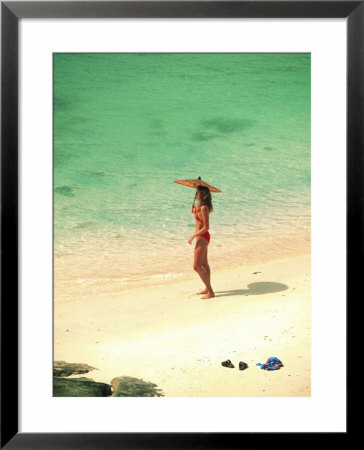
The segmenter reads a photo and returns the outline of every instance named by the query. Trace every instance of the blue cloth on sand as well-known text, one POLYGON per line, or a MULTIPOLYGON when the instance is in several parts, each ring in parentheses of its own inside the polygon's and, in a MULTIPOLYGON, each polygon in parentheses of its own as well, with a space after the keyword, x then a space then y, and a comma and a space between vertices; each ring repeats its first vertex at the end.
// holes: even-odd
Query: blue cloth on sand
POLYGON ((268 370, 277 370, 284 365, 282 363, 277 357, 271 357, 269 358, 268 358, 265 364, 257 363, 256 365, 261 367, 261 369, 268 370))

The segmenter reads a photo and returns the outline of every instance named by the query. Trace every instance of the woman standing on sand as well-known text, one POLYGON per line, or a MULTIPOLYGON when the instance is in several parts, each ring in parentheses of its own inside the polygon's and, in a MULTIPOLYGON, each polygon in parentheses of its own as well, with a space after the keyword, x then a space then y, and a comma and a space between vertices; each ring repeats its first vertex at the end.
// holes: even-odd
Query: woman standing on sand
POLYGON ((195 232, 188 241, 190 245, 195 237, 196 239, 196 244, 194 252, 194 259, 193 268, 198 274, 205 285, 205 289, 197 294, 205 294, 201 299, 206 299, 214 297, 215 295, 211 286, 210 279, 210 268, 208 262, 208 246, 210 241, 209 226, 209 213, 213 210, 210 189, 204 186, 197 186, 196 198, 198 202, 197 209, 195 205, 192 205, 191 209, 191 213, 194 214, 196 221, 196 225, 195 232))

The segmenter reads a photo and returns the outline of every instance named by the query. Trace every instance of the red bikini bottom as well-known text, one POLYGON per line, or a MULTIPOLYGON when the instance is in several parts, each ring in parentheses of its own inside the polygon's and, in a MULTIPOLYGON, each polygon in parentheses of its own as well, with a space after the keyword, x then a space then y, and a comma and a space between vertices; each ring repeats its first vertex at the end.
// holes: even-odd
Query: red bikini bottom
POLYGON ((210 235, 208 231, 206 232, 201 235, 200 236, 200 237, 204 237, 207 241, 209 244, 210 240, 210 235))

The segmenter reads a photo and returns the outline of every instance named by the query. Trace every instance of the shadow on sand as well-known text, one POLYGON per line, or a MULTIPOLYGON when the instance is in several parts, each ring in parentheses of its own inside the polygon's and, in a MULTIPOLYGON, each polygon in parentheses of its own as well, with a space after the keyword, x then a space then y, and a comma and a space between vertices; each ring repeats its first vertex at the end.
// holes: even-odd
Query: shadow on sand
POLYGON ((241 289, 226 291, 215 291, 215 297, 231 296, 238 295, 259 295, 284 291, 288 289, 287 285, 281 283, 271 282, 255 282, 247 285, 248 289, 241 289))

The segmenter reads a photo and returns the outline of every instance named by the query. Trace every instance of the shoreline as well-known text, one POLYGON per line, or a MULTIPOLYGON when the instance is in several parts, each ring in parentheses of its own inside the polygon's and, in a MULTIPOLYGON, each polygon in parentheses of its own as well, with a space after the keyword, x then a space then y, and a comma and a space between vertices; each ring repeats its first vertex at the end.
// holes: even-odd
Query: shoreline
POLYGON ((195 396, 310 396, 310 254, 271 262, 253 264, 223 269, 213 272, 213 285, 216 297, 203 301, 195 293, 201 288, 201 282, 193 272, 179 279, 167 280, 151 286, 140 286, 119 292, 85 296, 81 298, 54 302, 54 359, 87 364, 98 369, 85 375, 96 381, 109 383, 111 379, 120 376, 131 376, 155 383, 168 396, 174 397, 195 396), (257 367, 255 363, 263 363, 273 355, 282 360, 284 367, 277 371, 267 372, 257 367), (221 361, 231 359, 236 369, 229 369, 221 366, 221 361), (239 372, 238 365, 240 360, 249 364, 248 369, 239 372))
MULTIPOLYGON (((62 301, 92 294, 111 294, 115 292, 121 292, 141 286, 152 286, 171 279, 173 281, 190 276, 196 276, 192 267, 194 243, 190 246, 186 243, 177 242, 176 247, 159 246, 161 253, 156 253, 143 244, 139 248, 136 244, 131 261, 127 259, 122 251, 115 248, 112 254, 93 251, 90 256, 86 253, 80 255, 76 254, 54 258, 54 295, 55 301, 62 301), (145 257, 147 262, 140 264, 140 257, 145 257)), ((310 253, 310 232, 288 236, 262 236, 258 238, 231 242, 225 242, 213 237, 213 244, 209 246, 209 261, 212 273, 236 267, 264 264, 298 257, 310 253)))

